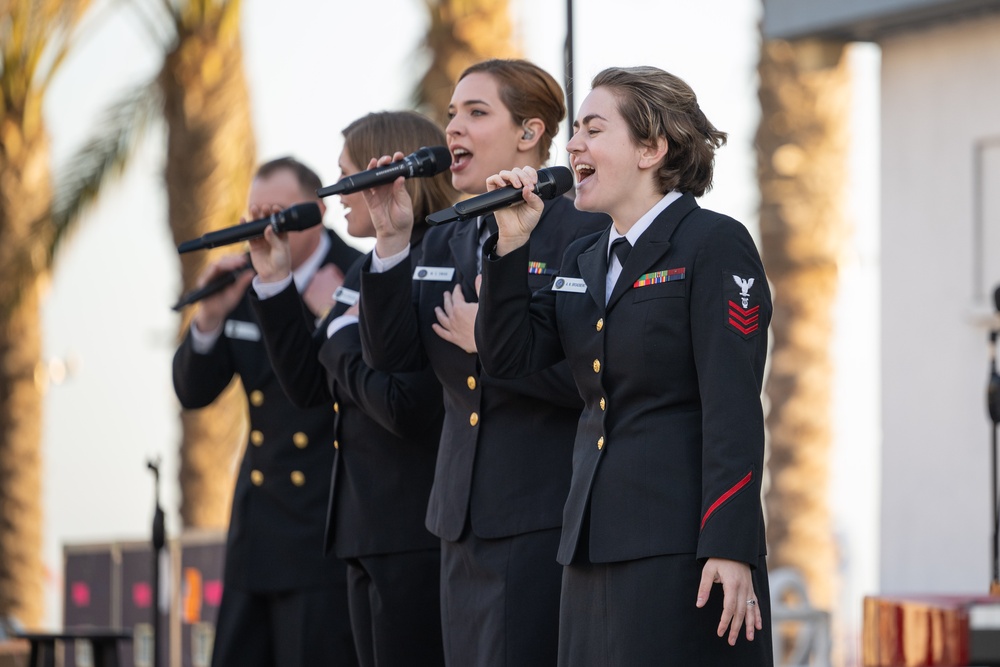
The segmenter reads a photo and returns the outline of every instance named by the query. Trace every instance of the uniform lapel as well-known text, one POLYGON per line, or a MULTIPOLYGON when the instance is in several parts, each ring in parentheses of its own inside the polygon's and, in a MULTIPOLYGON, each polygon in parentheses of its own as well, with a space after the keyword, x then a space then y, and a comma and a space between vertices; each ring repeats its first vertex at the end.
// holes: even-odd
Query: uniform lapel
MULTIPOLYGON (((651 226, 641 235, 631 252, 608 301, 607 310, 610 311, 641 275, 664 256, 670 247, 670 238, 683 218, 698 206, 691 194, 687 193, 666 208, 653 222, 651 226)), ((603 247, 607 253, 607 238, 605 238, 603 247)))
POLYGON ((455 263, 455 267, 458 274, 455 278, 455 282, 461 284, 466 301, 475 300, 475 279, 478 272, 477 267, 478 237, 479 233, 477 219, 451 223, 461 225, 449 241, 450 252, 455 263))
POLYGON ((595 243, 578 256, 577 263, 581 275, 587 286, 587 291, 594 300, 598 307, 603 311, 605 302, 607 266, 607 253, 610 231, 610 227, 603 232, 595 243))

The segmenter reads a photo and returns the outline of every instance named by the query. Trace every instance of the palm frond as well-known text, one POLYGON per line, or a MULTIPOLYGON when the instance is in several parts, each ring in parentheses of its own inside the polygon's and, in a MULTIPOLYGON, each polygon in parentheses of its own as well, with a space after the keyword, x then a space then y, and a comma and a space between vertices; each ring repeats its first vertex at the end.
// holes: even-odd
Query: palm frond
POLYGON ((51 267, 60 245, 71 232, 83 212, 96 200, 103 185, 112 179, 120 177, 146 132, 162 113, 162 99, 155 80, 135 87, 105 111, 94 135, 85 143, 61 171, 56 182, 60 184, 54 196, 51 214, 48 218, 50 241, 47 251, 47 265, 51 267))

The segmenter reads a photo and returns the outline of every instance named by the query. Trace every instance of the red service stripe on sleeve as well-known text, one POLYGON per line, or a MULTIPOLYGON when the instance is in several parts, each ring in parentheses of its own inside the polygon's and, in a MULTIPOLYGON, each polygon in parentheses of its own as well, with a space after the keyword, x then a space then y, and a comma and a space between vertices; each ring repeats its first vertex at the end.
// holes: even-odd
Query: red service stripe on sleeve
POLYGON ((759 309, 759 305, 749 309, 744 309, 732 301, 730 299, 729 304, 730 308, 737 311, 745 316, 749 316, 755 314, 759 309))
POLYGON ((734 311, 730 310, 729 314, 730 318, 734 319, 738 322, 745 326, 749 326, 754 324, 759 321, 759 316, 755 315, 750 317, 743 317, 738 313, 734 311))
POLYGON ((747 335, 757 330, 758 328, 758 324, 754 324, 751 326, 745 327, 741 325, 734 319, 730 318, 728 323, 745 335, 747 335))
POLYGON ((705 524, 711 515, 726 501, 752 481, 752 469, 747 475, 731 488, 723 494, 709 507, 704 516, 701 523, 701 529, 703 529, 705 524))

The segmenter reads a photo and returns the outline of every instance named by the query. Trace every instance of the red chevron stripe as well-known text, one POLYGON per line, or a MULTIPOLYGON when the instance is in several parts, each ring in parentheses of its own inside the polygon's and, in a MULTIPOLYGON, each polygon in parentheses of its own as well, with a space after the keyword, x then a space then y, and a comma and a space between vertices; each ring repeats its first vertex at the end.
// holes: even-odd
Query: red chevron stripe
POLYGON ((734 309, 741 313, 745 316, 749 316, 755 314, 759 309, 759 305, 749 309, 744 309, 731 300, 727 303, 729 303, 730 308, 734 309))
POLYGON ((745 335, 747 335, 755 331, 759 328, 758 323, 748 327, 744 327, 731 317, 728 323, 745 335))
POLYGON ((731 488, 723 494, 709 507, 704 516, 701 523, 702 530, 705 524, 711 515, 725 502, 752 481, 752 469, 747 475, 731 488))
POLYGON ((738 313, 734 311, 730 310, 729 313, 730 317, 733 318, 742 324, 748 326, 756 323, 759 319, 759 315, 753 315, 752 317, 746 318, 742 316, 738 313))

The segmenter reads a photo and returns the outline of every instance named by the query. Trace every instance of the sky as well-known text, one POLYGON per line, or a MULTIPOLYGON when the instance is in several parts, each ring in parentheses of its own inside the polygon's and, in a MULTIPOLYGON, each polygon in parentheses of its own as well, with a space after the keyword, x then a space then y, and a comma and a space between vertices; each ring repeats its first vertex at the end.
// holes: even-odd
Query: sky
MULTIPOLYGON (((126 176, 107 190, 58 261, 44 309, 44 349, 56 381, 64 364, 70 375, 49 387, 45 420, 45 561, 50 574, 47 618, 52 626, 60 624, 61 551, 64 544, 142 539, 148 535, 155 494, 145 460, 162 456, 162 498, 170 534, 179 534, 177 483, 178 405, 171 389, 170 366, 180 320, 169 308, 179 294, 177 258, 168 233, 162 180, 163 132, 159 127, 146 138, 126 176)), ((312 0, 243 0, 243 40, 260 161, 290 153, 316 169, 326 184, 336 180, 341 128, 368 111, 407 108, 413 86, 426 62, 418 47, 427 20, 423 0, 335 3, 312 0)), ((578 106, 597 71, 612 65, 655 65, 680 76, 693 87, 709 120, 730 134, 728 145, 718 154, 714 190, 699 203, 742 220, 756 235, 757 202, 753 140, 759 114, 756 93, 758 0, 702 0, 698 3, 656 0, 575 0, 575 92, 578 106)), ((135 17, 115 2, 92 27, 55 80, 45 106, 55 169, 80 145, 105 106, 130 87, 148 79, 157 71, 159 51, 135 17)), ((877 264, 877 235, 873 231, 875 155, 868 148, 855 156, 858 184, 851 189, 857 234, 845 267, 844 331, 835 354, 856 359, 837 370, 853 383, 875 364, 871 281, 877 264)), ((872 509, 874 479, 847 481, 842 471, 858 465, 857 455, 874 464, 874 412, 862 403, 866 397, 838 392, 838 410, 862 411, 841 438, 854 444, 834 462, 834 496, 840 499, 837 521, 845 526, 843 541, 855 568, 874 567, 872 509)), ((526 56, 562 80, 565 2, 553 0, 511 0, 516 35, 526 56)), ((857 145, 873 145, 877 53, 862 48, 855 53, 859 90, 857 145)), ((554 163, 565 164, 565 128, 553 146, 554 163)), ((345 228, 334 205, 325 222, 341 232, 345 228)), ((876 585, 869 573, 861 575, 859 587, 876 585)), ((370 241, 352 241, 368 250, 370 241)))

